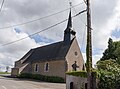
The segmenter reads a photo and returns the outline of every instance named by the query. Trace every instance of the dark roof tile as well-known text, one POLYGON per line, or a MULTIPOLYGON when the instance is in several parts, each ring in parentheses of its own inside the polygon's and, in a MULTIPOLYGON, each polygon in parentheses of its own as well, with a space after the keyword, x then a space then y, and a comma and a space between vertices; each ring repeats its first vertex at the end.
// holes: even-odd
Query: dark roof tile
POLYGON ((40 47, 33 49, 32 49, 24 56, 22 56, 24 57, 20 59, 25 61, 22 62, 26 63, 24 62, 29 62, 44 61, 56 60, 60 60, 65 59, 65 57, 70 47, 70 45, 65 45, 63 41, 59 41, 61 42, 58 42, 48 45, 40 47))

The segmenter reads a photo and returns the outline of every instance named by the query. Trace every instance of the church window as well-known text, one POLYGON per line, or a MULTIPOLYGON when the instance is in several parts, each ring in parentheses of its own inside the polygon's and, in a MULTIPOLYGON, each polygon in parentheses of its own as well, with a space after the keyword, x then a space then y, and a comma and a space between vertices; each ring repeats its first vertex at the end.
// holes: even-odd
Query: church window
POLYGON ((47 63, 49 62, 45 63, 45 72, 48 72, 49 70, 49 63, 47 63))
POLYGON ((75 55, 76 57, 78 54, 76 50, 75 55))
POLYGON ((35 64, 34 69, 35 72, 38 72, 39 68, 39 65, 37 64, 35 64))

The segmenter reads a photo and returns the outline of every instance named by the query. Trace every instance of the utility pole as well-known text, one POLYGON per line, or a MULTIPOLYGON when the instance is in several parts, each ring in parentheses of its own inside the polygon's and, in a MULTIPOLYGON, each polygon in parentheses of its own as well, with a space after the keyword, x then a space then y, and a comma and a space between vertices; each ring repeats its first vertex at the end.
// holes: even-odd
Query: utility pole
POLYGON ((92 31, 91 26, 91 18, 90 5, 90 0, 86 0, 87 10, 87 40, 86 51, 86 55, 87 61, 86 62, 87 76, 87 89, 95 89, 93 87, 92 74, 92 46, 91 33, 91 29, 92 31))

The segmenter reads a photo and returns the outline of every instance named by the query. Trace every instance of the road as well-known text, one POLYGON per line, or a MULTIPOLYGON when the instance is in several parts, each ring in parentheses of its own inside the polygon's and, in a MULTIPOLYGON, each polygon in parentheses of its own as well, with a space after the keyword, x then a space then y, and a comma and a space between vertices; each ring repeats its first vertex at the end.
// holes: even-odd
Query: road
POLYGON ((66 89, 66 88, 65 84, 55 83, 41 82, 39 81, 27 80, 23 79, 25 80, 22 79, 22 80, 15 78, 4 77, 0 76, 0 89, 66 89))

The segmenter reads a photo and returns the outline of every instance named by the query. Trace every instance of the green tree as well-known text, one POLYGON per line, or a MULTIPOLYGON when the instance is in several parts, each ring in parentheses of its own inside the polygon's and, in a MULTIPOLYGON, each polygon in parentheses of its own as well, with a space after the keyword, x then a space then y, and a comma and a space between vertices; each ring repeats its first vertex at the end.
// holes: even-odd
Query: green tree
POLYGON ((109 37, 108 43, 108 47, 104 52, 102 58, 99 60, 107 60, 111 59, 115 60, 120 58, 120 41, 116 42, 112 42, 114 41, 110 38, 109 37))
POLYGON ((99 86, 98 84, 99 89, 119 89, 120 87, 120 66, 117 62, 116 60, 106 60, 104 61, 98 61, 97 64, 98 71, 99 77, 99 81, 100 79, 99 86))
POLYGON ((98 72, 99 76, 99 80, 100 80, 99 84, 98 88, 99 87, 98 89, 120 89, 120 41, 112 42, 114 41, 110 38, 109 37, 108 43, 108 47, 104 52, 102 57, 97 63, 98 72))
POLYGON ((114 42, 115 48, 114 54, 116 57, 117 62, 120 64, 120 41, 116 41, 118 42, 114 42))

